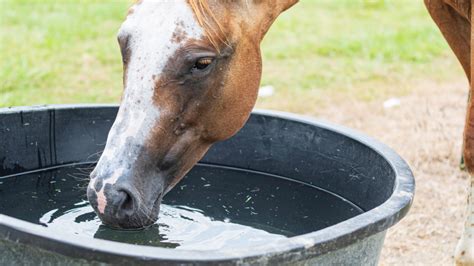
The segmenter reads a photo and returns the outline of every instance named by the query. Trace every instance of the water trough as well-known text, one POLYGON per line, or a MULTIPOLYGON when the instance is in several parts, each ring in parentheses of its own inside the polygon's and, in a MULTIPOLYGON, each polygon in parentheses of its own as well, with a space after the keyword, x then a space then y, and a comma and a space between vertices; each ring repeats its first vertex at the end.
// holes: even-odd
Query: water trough
MULTIPOLYGON (((229 221, 285 236, 280 238, 255 244, 245 244, 208 250, 188 248, 136 245, 96 238, 116 240, 112 237, 90 237, 80 234, 69 234, 44 225, 39 219, 52 201, 50 197, 60 189, 67 191, 78 182, 67 178, 59 179, 44 173, 93 164, 97 160, 117 111, 117 106, 105 105, 62 105, 51 106, 2 108, 0 115, 0 264, 9 264, 30 262, 36 264, 97 264, 102 263, 142 265, 159 263, 165 265, 190 264, 223 265, 250 264, 268 264, 373 265, 377 264, 387 229, 404 217, 408 211, 414 197, 414 178, 407 164, 391 149, 375 140, 346 128, 290 114, 270 111, 255 111, 243 129, 233 138, 215 145, 181 183, 181 189, 176 188, 166 196, 164 203, 175 206, 187 205, 200 210, 215 221, 229 221)), ((63 206, 68 204, 55 197, 54 203, 63 206)), ((77 200, 85 194, 77 193, 77 200)))

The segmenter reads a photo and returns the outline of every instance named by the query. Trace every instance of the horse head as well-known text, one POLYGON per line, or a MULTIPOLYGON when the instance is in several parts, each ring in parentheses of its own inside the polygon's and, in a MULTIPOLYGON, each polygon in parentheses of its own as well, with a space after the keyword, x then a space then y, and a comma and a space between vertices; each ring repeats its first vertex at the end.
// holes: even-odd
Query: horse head
POLYGON ((229 138, 237 132, 247 120, 256 100, 261 74, 260 42, 272 23, 279 14, 294 4, 295 0, 260 1, 230 1, 208 0, 168 1, 142 0, 132 6, 118 33, 118 38, 123 60, 123 82, 124 88, 120 106, 116 119, 109 133, 105 149, 92 173, 87 193, 89 200, 103 222, 109 226, 121 228, 141 228, 154 223, 157 219, 161 200, 202 157, 213 143, 229 138))

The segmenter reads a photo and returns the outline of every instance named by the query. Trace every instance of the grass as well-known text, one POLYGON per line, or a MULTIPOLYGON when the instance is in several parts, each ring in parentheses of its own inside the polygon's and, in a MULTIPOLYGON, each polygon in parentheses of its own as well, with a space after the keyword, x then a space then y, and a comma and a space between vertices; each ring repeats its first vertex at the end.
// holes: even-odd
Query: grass
POLYGON ((3 1, 0 13, 2 46, 0 57, 1 64, 0 77, 2 84, 0 88, 0 105, 23 105, 49 103, 95 102, 116 102, 120 93, 122 69, 119 50, 116 41, 116 32, 125 14, 128 5, 126 1, 102 3, 98 1, 59 2, 55 1, 16 1, 3 1))
MULTIPOLYGON (((273 85, 277 93, 272 97, 260 99, 257 106, 304 113, 315 112, 316 107, 332 101, 352 97, 362 100, 371 100, 409 93, 413 82, 424 79, 450 80, 460 76, 461 71, 444 40, 425 10, 422 1, 402 0, 302 0, 299 4, 283 14, 272 27, 262 45, 264 60, 264 70, 262 85, 273 85)), ((124 17, 130 2, 125 0, 109 1, 90 0, 61 2, 50 0, 3 0, 0 4, 0 106, 26 105, 52 103, 103 102, 118 102, 121 92, 122 65, 115 35, 124 17)))

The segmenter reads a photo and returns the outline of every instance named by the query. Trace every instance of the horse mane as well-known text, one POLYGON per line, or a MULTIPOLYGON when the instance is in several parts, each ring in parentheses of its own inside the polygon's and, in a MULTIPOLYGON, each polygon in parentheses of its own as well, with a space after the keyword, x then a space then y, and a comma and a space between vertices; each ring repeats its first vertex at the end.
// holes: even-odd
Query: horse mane
POLYGON ((221 24, 213 13, 209 6, 208 0, 188 0, 189 3, 196 17, 198 22, 205 32, 211 44, 220 52, 219 45, 220 43, 224 43, 226 46, 230 47, 229 42, 225 36, 224 30, 221 24))

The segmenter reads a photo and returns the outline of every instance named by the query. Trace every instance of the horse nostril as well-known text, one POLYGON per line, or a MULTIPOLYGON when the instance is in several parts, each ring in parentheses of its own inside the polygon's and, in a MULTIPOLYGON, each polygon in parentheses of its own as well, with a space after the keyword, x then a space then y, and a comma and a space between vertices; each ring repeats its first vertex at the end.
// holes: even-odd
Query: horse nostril
POLYGON ((133 214, 134 210, 134 198, 129 192, 122 190, 118 193, 119 198, 120 198, 118 206, 118 212, 122 214, 127 216, 131 216, 133 214))

